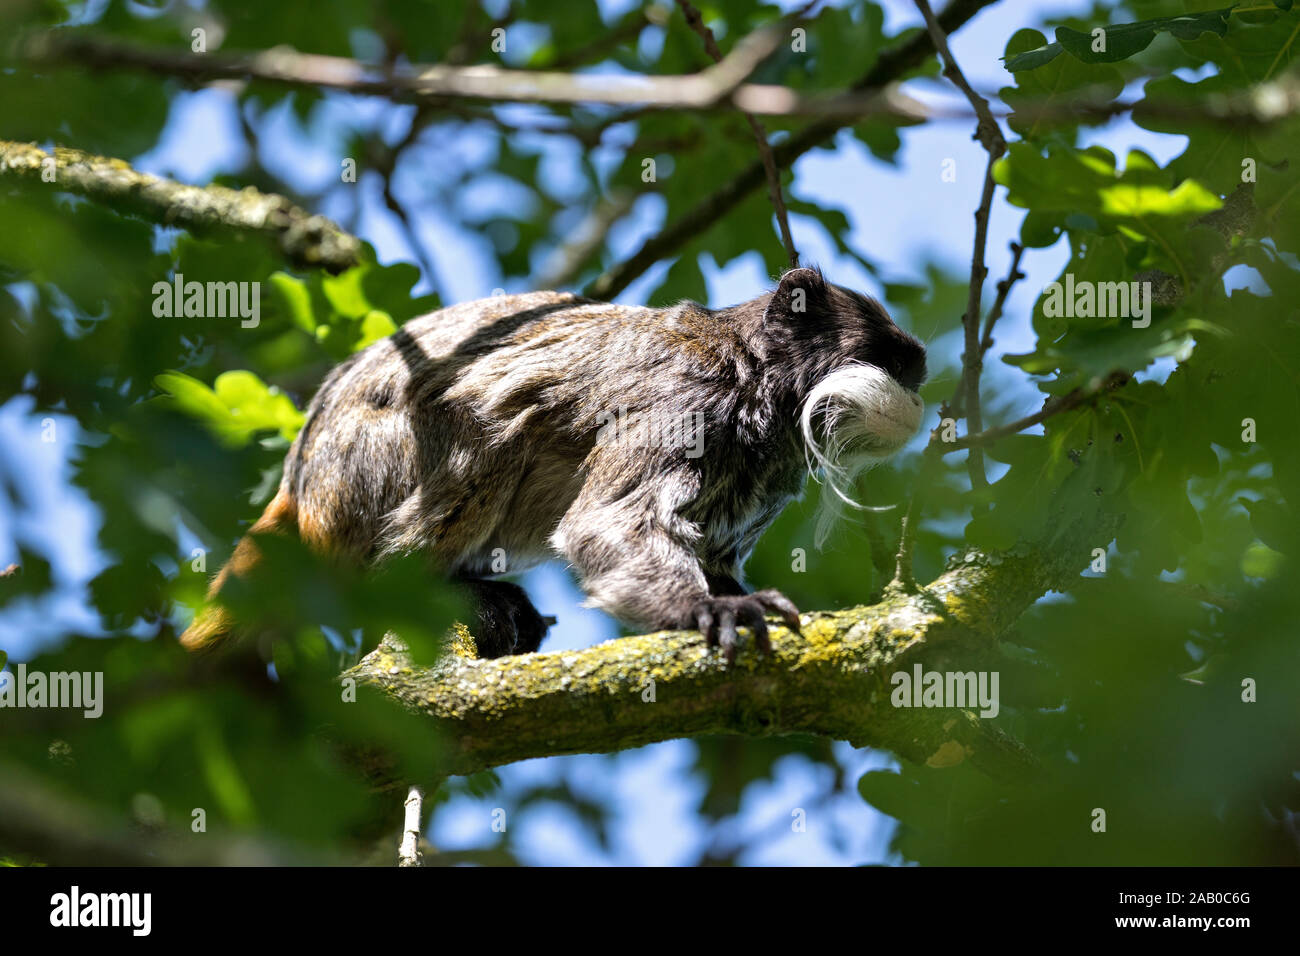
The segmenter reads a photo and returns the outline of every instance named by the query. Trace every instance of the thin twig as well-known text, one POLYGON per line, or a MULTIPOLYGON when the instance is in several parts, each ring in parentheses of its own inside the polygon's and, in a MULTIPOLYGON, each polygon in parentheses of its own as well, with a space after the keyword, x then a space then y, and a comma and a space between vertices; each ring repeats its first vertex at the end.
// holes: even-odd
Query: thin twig
POLYGON ((899 546, 895 559, 894 577, 884 590, 885 595, 899 595, 914 594, 918 590, 913 568, 913 555, 917 530, 928 487, 934 479, 934 474, 941 457, 935 450, 933 441, 923 452, 919 471, 907 509, 901 521, 899 546))
POLYGON ((418 786, 411 786, 404 802, 404 822, 403 833, 399 848, 399 867, 423 867, 423 860, 419 848, 419 841, 422 825, 422 809, 424 794, 418 786))
MULTIPOLYGON (((677 221, 646 240, 638 251, 610 269, 587 287, 585 294, 596 299, 612 299, 646 271, 684 246, 692 239, 706 231, 767 180, 762 162, 755 162, 717 190, 700 201, 677 221)), ((927 32, 913 33, 908 40, 882 51, 866 74, 853 85, 851 92, 858 94, 875 92, 885 95, 900 78, 919 65, 933 52, 933 43, 927 32)), ((779 167, 788 168, 802 155, 830 139, 845 125, 862 117, 859 113, 854 116, 827 117, 810 124, 774 147, 774 158, 779 167)), ((996 0, 953 0, 939 16, 939 22, 950 33, 996 0)))
POLYGON ((993 343, 993 333, 994 327, 1003 314, 1005 303, 1014 284, 1026 276, 1019 271, 1019 265, 1024 252, 1024 247, 1013 240, 1010 244, 1012 259, 1006 277, 997 283, 997 293, 994 303, 986 317, 980 347, 981 356, 988 352, 993 343))
POLYGON ((633 206, 633 193, 618 191, 599 200, 581 225, 574 231, 570 240, 557 249, 544 266, 534 283, 536 289, 562 289, 571 284, 581 271, 585 263, 604 245, 610 230, 633 206))
MULTIPOLYGON (((744 115, 753 133, 768 184, 769 196, 775 211, 783 244, 787 253, 790 267, 795 269, 799 264, 799 258, 790 229, 787 210, 784 202, 779 171, 763 125, 752 113, 745 111, 744 115)), ((710 28, 705 24, 699 11, 687 0, 678 0, 687 22, 703 40, 706 51, 719 64, 723 59, 723 55, 710 28)), ((799 13, 803 15, 819 0, 814 0, 799 13)))
POLYGON ((407 243, 424 272, 426 280, 432 285, 436 283, 436 274, 433 256, 420 237, 410 216, 393 191, 392 184, 397 165, 404 151, 414 144, 433 119, 431 110, 420 106, 413 115, 407 132, 391 149, 386 150, 374 170, 380 174, 382 185, 382 197, 386 206, 398 220, 407 243))
MULTIPOLYGON (((987 272, 985 261, 988 225, 995 184, 993 177, 994 164, 1006 149, 1005 140, 986 100, 977 94, 967 81, 950 50, 944 28, 925 0, 914 0, 925 22, 928 34, 943 63, 944 74, 964 93, 978 119, 975 137, 989 154, 980 201, 975 214, 975 231, 967 306, 962 318, 964 334, 963 373, 951 405, 963 403, 968 432, 980 432, 982 428, 979 389, 983 352, 980 347, 980 313, 983 285, 987 272)), ((927 491, 941 456, 936 450, 935 439, 943 428, 941 423, 924 452, 918 477, 900 527, 900 540, 893 579, 887 589, 889 593, 913 593, 917 588, 912 565, 912 557, 919 519, 927 491)), ((982 456, 978 447, 971 447, 967 463, 972 490, 977 492, 988 486, 982 456)))
POLYGON ((1006 144, 996 120, 993 116, 987 100, 975 91, 969 84, 953 56, 947 42, 947 35, 926 0, 915 0, 916 5, 924 18, 930 35, 944 64, 943 74, 960 89, 970 103, 979 121, 975 137, 990 154, 1002 155, 1006 148, 1006 144))
MULTIPOLYGON (((979 325, 983 286, 987 273, 985 258, 988 226, 995 187, 993 169, 999 155, 990 149, 980 203, 975 213, 976 224, 967 309, 963 317, 964 343, 962 380, 965 418, 968 432, 979 432, 983 429, 980 396, 983 352, 980 347, 980 332, 979 325)), ((987 486, 982 453, 978 448, 972 448, 967 463, 972 489, 977 492, 987 486)))
POLYGON ((551 69, 570 69, 606 58, 612 49, 638 38, 643 30, 659 21, 661 8, 654 5, 630 11, 621 22, 613 26, 595 40, 575 49, 558 53, 547 65, 551 69))
POLYGON ((949 442, 939 442, 938 447, 942 454, 967 448, 981 447, 1002 438, 1022 431, 1060 413, 1082 406, 1098 396, 1123 386, 1130 378, 1129 373, 1116 371, 1102 379, 1096 379, 1088 385, 1078 388, 1059 398, 1048 400, 1040 411, 1012 422, 976 433, 959 437, 949 442))
MULTIPOLYGON (((964 394, 964 410, 968 434, 982 431, 982 422, 979 391, 983 352, 980 346, 980 314, 983 286, 987 273, 985 261, 988 225, 995 186, 993 175, 994 164, 1006 151, 1006 142, 986 100, 970 86, 949 48, 947 37, 926 0, 914 0, 925 21, 928 31, 944 64, 944 75, 963 92, 978 117, 975 139, 983 146, 989 157, 980 202, 975 214, 976 225, 966 312, 963 316, 964 341, 962 390, 964 394)), ((973 446, 967 462, 972 488, 977 492, 987 486, 982 454, 973 446)))
POLYGON ((458 66, 471 63, 489 44, 494 30, 509 27, 516 21, 519 11, 518 6, 512 3, 507 5, 501 16, 491 18, 485 23, 480 23, 480 19, 485 12, 479 4, 467 4, 458 32, 456 40, 443 57, 442 62, 458 66))

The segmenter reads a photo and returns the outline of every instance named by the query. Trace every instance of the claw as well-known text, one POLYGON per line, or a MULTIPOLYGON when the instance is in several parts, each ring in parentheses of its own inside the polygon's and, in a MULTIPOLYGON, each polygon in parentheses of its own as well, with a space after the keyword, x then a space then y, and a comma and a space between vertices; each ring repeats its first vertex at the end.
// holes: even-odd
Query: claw
POLYGON ((756 599, 767 609, 776 614, 788 628, 797 634, 801 634, 800 614, 796 606, 791 601, 778 591, 769 589, 751 595, 756 599))
POLYGON ((725 608, 720 611, 718 621, 718 629, 721 646, 728 664, 733 664, 736 658, 738 648, 739 638, 736 628, 736 615, 732 610, 725 608))
POLYGON ((740 641, 737 625, 749 628, 759 652, 767 654, 772 652, 770 630, 765 618, 766 612, 778 616, 790 630, 800 634, 799 612, 793 603, 778 591, 769 589, 750 595, 717 595, 701 600, 694 604, 687 619, 694 621, 699 631, 705 638, 709 648, 720 647, 728 664, 735 663, 740 641))
POLYGON ((711 648, 717 645, 717 634, 714 625, 714 617, 707 604, 696 605, 692 612, 697 624, 697 628, 701 634, 705 636, 707 645, 711 648))

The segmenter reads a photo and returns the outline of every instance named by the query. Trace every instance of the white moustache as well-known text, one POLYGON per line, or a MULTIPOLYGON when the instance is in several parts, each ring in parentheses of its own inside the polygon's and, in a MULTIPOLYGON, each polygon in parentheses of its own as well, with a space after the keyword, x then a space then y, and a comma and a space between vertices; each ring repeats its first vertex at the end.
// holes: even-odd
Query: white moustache
MULTIPOLYGON (((800 419, 801 429, 811 470, 820 469, 836 497, 856 508, 864 507, 848 495, 856 476, 899 450, 916 434, 922 420, 924 404, 919 395, 903 386, 881 368, 866 364, 853 364, 832 372, 813 388, 803 403, 800 419), (813 423, 816 416, 821 416, 821 433, 827 437, 819 442, 813 423)), ((818 545, 825 535, 824 527, 818 527, 818 545)))

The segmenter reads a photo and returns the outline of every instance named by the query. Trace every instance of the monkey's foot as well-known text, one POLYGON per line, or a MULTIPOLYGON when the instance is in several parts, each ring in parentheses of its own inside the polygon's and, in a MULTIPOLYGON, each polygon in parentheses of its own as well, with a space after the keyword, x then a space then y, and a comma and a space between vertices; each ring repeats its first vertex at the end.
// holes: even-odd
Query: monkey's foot
POLYGON ((771 645, 765 614, 770 613, 780 618, 784 624, 796 633, 800 632, 799 611, 789 599, 773 588, 747 595, 729 596, 713 596, 698 602, 691 608, 690 617, 711 648, 721 646, 728 664, 735 662, 738 645, 737 625, 750 627, 760 652, 770 653, 771 645))
POLYGON ((556 623, 554 616, 542 615, 535 609, 522 588, 510 582, 494 580, 464 579, 463 583, 475 599, 476 624, 470 628, 480 657, 493 658, 508 655, 535 652, 546 635, 548 628, 556 623))

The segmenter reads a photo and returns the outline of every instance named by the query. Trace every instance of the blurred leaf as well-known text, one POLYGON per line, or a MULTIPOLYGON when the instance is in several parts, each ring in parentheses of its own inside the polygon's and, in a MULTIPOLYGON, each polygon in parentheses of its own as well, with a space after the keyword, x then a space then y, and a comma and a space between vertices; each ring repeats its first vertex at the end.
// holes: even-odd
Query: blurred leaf
POLYGON ((1091 34, 1060 26, 1055 30, 1056 43, 1042 45, 1006 58, 1006 70, 1013 72, 1036 69, 1050 62, 1063 50, 1079 60, 1088 63, 1108 63, 1126 59, 1146 49, 1158 32, 1169 32, 1181 39, 1194 39, 1203 33, 1212 32, 1221 36, 1227 32, 1227 18, 1233 11, 1232 6, 1223 9, 1096 28, 1091 34))
POLYGON ((235 446, 249 443, 257 432, 273 429, 286 439, 292 440, 303 423, 304 417, 278 389, 268 386, 248 370, 223 372, 210 388, 198 380, 179 372, 164 373, 156 377, 157 386, 169 394, 175 407, 201 421, 228 444, 235 446))

